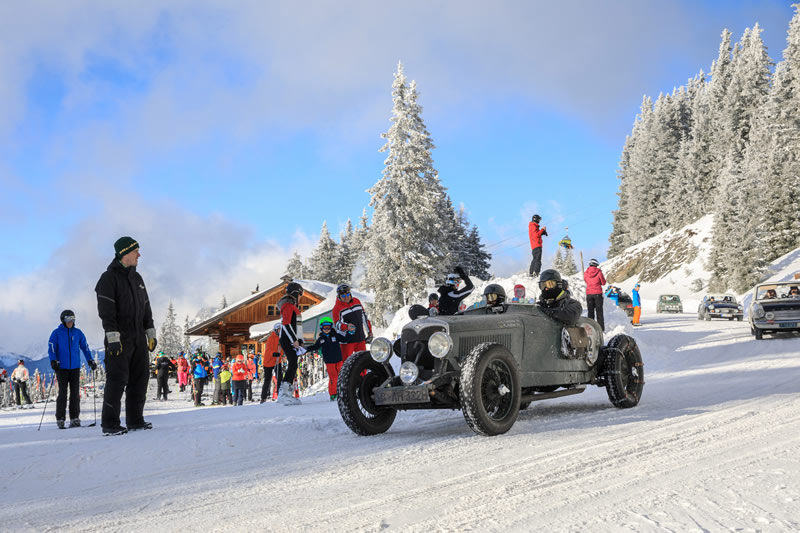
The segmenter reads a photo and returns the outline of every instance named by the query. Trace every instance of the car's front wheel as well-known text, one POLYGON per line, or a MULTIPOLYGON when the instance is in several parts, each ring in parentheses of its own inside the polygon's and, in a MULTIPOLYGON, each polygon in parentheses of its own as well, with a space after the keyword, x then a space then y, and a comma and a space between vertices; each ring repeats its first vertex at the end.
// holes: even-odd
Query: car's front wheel
POLYGON ((483 344, 478 346, 466 357, 461 370, 460 398, 463 415, 467 423, 476 433, 487 436, 492 436, 505 433, 514 425, 519 413, 521 391, 519 373, 517 362, 504 346, 492 344, 483 344))
POLYGON ((629 336, 621 334, 613 337, 606 346, 603 370, 608 397, 614 406, 621 408, 628 408, 636 406, 640 400, 645 382, 644 378, 643 363, 640 351, 634 339, 629 336))
POLYGON ((762 340, 763 338, 763 331, 758 328, 754 328, 754 335, 756 340, 762 340))
POLYGON ((372 395, 372 390, 391 376, 385 366, 375 361, 367 350, 351 355, 344 363, 338 377, 337 390, 337 403, 342 418, 348 427, 356 434, 366 436, 383 433, 390 428, 395 419, 397 412, 394 408, 375 405, 372 395))

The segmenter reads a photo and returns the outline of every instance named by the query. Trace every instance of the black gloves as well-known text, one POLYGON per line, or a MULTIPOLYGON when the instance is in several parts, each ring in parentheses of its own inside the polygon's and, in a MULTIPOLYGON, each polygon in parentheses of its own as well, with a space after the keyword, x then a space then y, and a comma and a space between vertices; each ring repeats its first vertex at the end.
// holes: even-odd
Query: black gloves
POLYGON ((150 352, 154 351, 157 345, 156 331, 154 328, 150 328, 145 331, 147 341, 148 349, 150 352))
POLYGON ((462 266, 458 265, 460 266, 456 266, 454 270, 456 274, 463 278, 467 276, 466 272, 465 271, 462 266))
POLYGON ((87 364, 89 365, 89 366, 93 371, 97 369, 97 363, 93 360, 89 360, 87 364))
POLYGON ((51 368, 55 371, 58 371, 60 368, 60 364, 58 360, 51 360, 50 363, 51 368))
POLYGON ((106 355, 113 357, 121 356, 122 352, 122 348, 120 334, 119 332, 106 332, 106 339, 107 343, 106 348, 106 355))

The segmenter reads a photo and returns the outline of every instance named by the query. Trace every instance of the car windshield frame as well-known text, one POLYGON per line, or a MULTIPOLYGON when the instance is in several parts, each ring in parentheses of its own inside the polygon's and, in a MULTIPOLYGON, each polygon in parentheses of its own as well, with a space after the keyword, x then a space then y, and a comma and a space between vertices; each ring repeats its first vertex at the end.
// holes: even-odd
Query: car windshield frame
POLYGON ((789 292, 793 286, 800 288, 800 280, 795 280, 795 281, 764 284, 756 286, 754 290, 754 300, 757 301, 768 301, 767 302, 775 300, 781 301, 792 300, 800 300, 800 295, 790 297, 789 292), (776 292, 776 298, 765 298, 766 294, 769 289, 774 289, 776 292))
POLYGON ((663 303, 680 303, 680 296, 678 295, 661 295, 659 300, 663 303))

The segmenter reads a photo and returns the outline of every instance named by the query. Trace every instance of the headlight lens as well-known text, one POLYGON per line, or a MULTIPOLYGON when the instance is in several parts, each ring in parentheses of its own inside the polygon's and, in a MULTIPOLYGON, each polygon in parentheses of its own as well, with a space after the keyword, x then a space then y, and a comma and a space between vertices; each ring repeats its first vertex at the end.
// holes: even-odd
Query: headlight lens
POLYGON ((443 358, 451 351, 453 344, 451 337, 443 332, 435 332, 430 338, 428 342, 428 349, 433 356, 437 358, 443 358))
POLYGON ((743 310, 743 306, 741 304, 739 305, 738 306, 738 310, 741 310, 739 311, 743 310))
POLYGON ((389 340, 382 338, 378 338, 373 340, 370 346, 370 354, 375 361, 381 363, 388 361, 392 354, 392 345, 389 340))
POLYGON ((757 318, 762 318, 765 316, 765 312, 762 306, 757 304, 753 307, 754 316, 757 318))
POLYGON ((416 382, 418 375, 418 367, 414 363, 410 361, 405 361, 401 366, 399 371, 399 375, 402 382, 406 385, 410 385, 416 382))
POLYGON ((714 305, 710 305, 709 308, 709 310, 713 311, 715 308, 715 306, 714 305))
POLYGON ((774 313, 772 312, 768 312, 765 314, 765 318, 768 320, 773 320, 774 318, 774 313))

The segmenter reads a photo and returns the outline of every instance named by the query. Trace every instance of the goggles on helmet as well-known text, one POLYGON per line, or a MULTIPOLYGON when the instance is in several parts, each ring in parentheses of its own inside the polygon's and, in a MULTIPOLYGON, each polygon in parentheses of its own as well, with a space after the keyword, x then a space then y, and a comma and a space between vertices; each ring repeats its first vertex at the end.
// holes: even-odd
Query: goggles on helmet
POLYGON ((345 299, 346 298, 351 297, 351 293, 349 292, 345 293, 339 294, 339 298, 345 299))
POLYGON ((541 290, 549 289, 553 289, 557 287, 557 281, 555 280, 545 280, 547 281, 543 281, 539 282, 539 286, 541 290))
POLYGON ((498 294, 494 293, 490 293, 486 295, 486 300, 488 305, 494 305, 498 300, 498 294))
POLYGON ((75 318, 77 318, 73 315, 68 315, 63 318, 64 323, 71 322, 75 322, 75 318))

